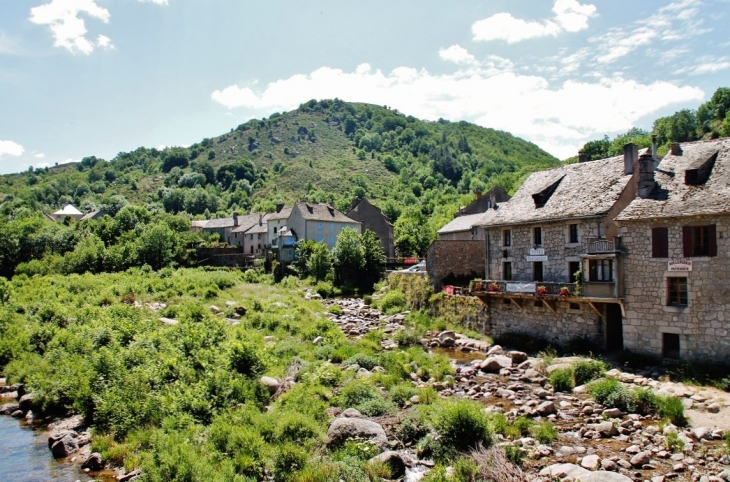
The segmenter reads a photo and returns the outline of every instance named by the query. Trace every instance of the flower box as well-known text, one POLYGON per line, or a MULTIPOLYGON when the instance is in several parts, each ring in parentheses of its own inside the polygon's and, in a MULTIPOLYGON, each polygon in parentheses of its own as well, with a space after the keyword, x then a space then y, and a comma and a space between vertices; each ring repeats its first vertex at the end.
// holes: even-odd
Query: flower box
POLYGON ((536 291, 539 296, 543 296, 549 294, 549 290, 544 286, 538 286, 536 291))
POLYGON ((572 294, 570 290, 566 287, 561 287, 559 291, 559 296, 560 296, 564 298, 570 297, 572 294))
POLYGON ((491 283, 488 288, 488 291, 491 292, 499 292, 500 290, 500 289, 499 285, 495 283, 491 283))

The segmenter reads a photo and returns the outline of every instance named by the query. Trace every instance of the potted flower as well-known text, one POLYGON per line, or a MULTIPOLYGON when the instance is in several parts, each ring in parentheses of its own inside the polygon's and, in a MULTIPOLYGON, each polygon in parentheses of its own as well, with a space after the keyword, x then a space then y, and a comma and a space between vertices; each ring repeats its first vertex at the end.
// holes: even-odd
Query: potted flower
POLYGON ((489 293, 490 292, 499 292, 500 290, 500 288, 498 284, 494 282, 491 282, 488 288, 489 293))
POLYGON ((571 291, 566 287, 561 287, 559 291, 559 296, 565 298, 566 298, 572 295, 571 291))
POLYGON ((539 296, 543 296, 548 294, 549 293, 548 289, 544 286, 538 286, 537 289, 537 293, 539 296))

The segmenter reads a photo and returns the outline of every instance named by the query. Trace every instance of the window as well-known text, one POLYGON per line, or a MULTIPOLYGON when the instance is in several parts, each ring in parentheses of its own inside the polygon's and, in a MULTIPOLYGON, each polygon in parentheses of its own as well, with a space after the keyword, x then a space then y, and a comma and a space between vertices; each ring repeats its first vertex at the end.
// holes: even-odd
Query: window
POLYGON ((675 359, 680 359, 680 338, 678 334, 664 333, 662 335, 662 352, 664 358, 675 359))
POLYGON ((234 233, 234 236, 237 240, 237 233, 234 233))
POLYGON ((250 248, 250 253, 252 254, 254 253, 254 249, 253 244, 250 248))
POLYGON ((683 226, 684 257, 717 256, 716 226, 714 225, 696 226, 683 226))
POLYGON ((672 306, 688 306, 687 277, 670 277, 668 280, 668 296, 667 305, 672 306))
POLYGON ((335 244, 335 237, 336 236, 332 235, 331 234, 329 243, 331 244, 335 244))
POLYGON ((578 229, 578 224, 570 224, 569 227, 569 243, 577 243, 579 242, 578 229))
POLYGON ((504 262, 503 265, 503 279, 509 281, 513 280, 512 279, 512 263, 510 262, 504 262))
POLYGON ((652 229, 652 258, 665 258, 669 257, 668 248, 668 228, 664 227, 657 227, 652 229))
POLYGON ((576 261, 572 261, 570 262, 569 263, 569 269, 568 278, 567 282, 570 283, 576 282, 576 273, 580 271, 580 262, 576 261))
POLYGON ((273 230, 273 234, 277 234, 277 227, 274 227, 273 230))
POLYGON ((253 234, 250 235, 250 240, 253 240, 253 234))
POLYGON ((352 224, 349 225, 350 229, 355 229, 355 226, 352 224))
POLYGON ((533 244, 537 246, 541 246, 542 244, 542 232, 541 227, 535 227, 533 230, 533 244))
POLYGON ((258 234, 257 237, 258 240, 262 239, 261 238, 261 234, 258 234))
POLYGON ((589 281, 594 282, 609 282, 613 281, 613 264, 611 259, 598 259, 596 260, 589 260, 589 281))
POLYGON ((340 224, 340 228, 341 230, 345 229, 345 224, 340 224))
POLYGON ((320 230, 324 229, 323 228, 322 224, 320 221, 317 225, 317 229, 320 230))
POLYGON ((323 236, 322 235, 318 235, 317 238, 317 242, 321 242, 323 238, 323 236))
POLYGON ((503 231, 503 246, 507 247, 512 245, 511 244, 511 230, 508 229, 503 231))
POLYGON ((330 223, 330 230, 333 231, 335 230, 335 223, 330 223))
POLYGON ((543 262, 534 262, 533 265, 533 281, 541 282, 544 281, 543 276, 543 262))

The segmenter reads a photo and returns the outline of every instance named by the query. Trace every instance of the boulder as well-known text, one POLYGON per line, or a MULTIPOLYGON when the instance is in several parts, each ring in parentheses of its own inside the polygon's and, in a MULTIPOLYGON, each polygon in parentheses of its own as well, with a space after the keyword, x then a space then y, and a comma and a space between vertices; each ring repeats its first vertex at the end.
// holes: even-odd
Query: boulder
POLYGON ((218 307, 214 305, 211 305, 209 308, 210 312, 216 315, 221 313, 221 309, 218 307))
POLYGON ((75 432, 71 431, 67 431, 58 434, 54 434, 49 437, 49 442, 51 451, 54 458, 61 458, 66 457, 74 452, 78 451, 79 447, 74 436, 75 432), (52 444, 50 440, 56 440, 52 442, 52 444))
POLYGON ((589 425, 589 428, 599 433, 602 437, 607 438, 612 437, 618 435, 618 431, 614 424, 609 421, 605 421, 607 422, 602 422, 597 424, 593 424, 589 425))
POLYGON ((539 405, 535 408, 535 412, 541 416, 547 416, 553 414, 557 412, 555 405, 552 401, 545 401, 539 405))
POLYGON ((19 401, 19 409, 24 412, 26 412, 32 409, 33 402, 36 395, 33 393, 29 393, 22 396, 19 401))
POLYGON ((508 354, 512 360, 514 364, 519 364, 527 360, 529 356, 525 353, 520 351, 509 351, 508 354))
POLYGON ((343 411, 341 415, 342 417, 351 418, 363 418, 363 417, 362 413, 358 410, 353 408, 348 408, 343 411))
POLYGON ((444 341, 448 339, 452 339, 452 343, 457 337, 455 332, 451 330, 446 330, 441 332, 440 332, 437 337, 438 341, 443 345, 444 341))
POLYGON ((388 441, 384 430, 382 426, 374 421, 357 418, 347 418, 341 417, 334 420, 330 426, 327 433, 327 445, 334 446, 344 443, 347 440, 354 438, 368 439, 376 443, 381 449, 385 447, 388 441))
POLYGON ((480 369, 485 372, 490 373, 498 373, 501 369, 506 368, 512 368, 512 359, 508 357, 501 355, 496 355, 494 356, 490 356, 483 361, 480 365, 480 369))
POLYGON ((311 342, 315 345, 318 345, 325 341, 324 337, 320 336, 318 336, 311 342))
POLYGON ((236 314, 240 315, 241 316, 245 316, 247 312, 247 310, 245 307, 241 306, 237 306, 235 309, 236 314))
POLYGON ((622 417, 623 414, 620 409, 616 408, 609 408, 611 409, 607 409, 602 412, 602 416, 605 418, 618 418, 622 417))
POLYGON ((631 478, 614 472, 602 471, 597 471, 593 472, 574 464, 566 463, 564 464, 555 464, 547 467, 540 471, 539 475, 542 477, 550 477, 550 480, 570 480, 584 482, 632 482, 631 478))
POLYGON ((388 466, 390 470, 391 479, 399 479, 406 475, 406 464, 400 454, 394 451, 386 451, 370 459, 370 462, 375 462, 382 463, 388 466))
POLYGON ((174 326, 179 324, 178 320, 162 317, 158 320, 164 324, 171 326, 174 326))
POLYGON ((600 460, 598 455, 586 455, 581 461, 580 465, 584 468, 592 471, 598 469, 600 460))
POLYGON ((89 471, 96 472, 102 470, 104 466, 103 467, 102 457, 100 453, 91 453, 84 463, 82 465, 82 469, 88 469, 89 471))
POLYGON ((275 378, 266 376, 262 376, 260 380, 262 384, 266 387, 271 395, 274 395, 278 390, 280 386, 280 382, 275 378))
POLYGON ((22 411, 20 410, 15 410, 11 415, 12 418, 20 419, 23 418, 24 415, 22 411))
POLYGON ((696 440, 701 440, 705 439, 710 440, 712 437, 712 429, 705 427, 696 427, 692 432, 692 437, 696 440))
POLYGON ((649 451, 644 451, 638 453, 631 458, 630 462, 633 467, 641 467, 646 464, 647 464, 651 461, 651 457, 652 453, 649 451))
POLYGON ((19 404, 17 403, 8 403, 1 406, 0 407, 0 414, 5 415, 10 415, 14 412, 18 410, 19 410, 19 404))

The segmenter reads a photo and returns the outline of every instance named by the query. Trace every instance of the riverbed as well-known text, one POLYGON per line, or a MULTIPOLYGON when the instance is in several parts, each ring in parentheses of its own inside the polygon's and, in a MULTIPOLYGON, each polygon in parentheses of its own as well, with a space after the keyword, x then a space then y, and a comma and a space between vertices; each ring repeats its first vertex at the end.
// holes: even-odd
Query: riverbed
POLYGON ((5 416, 0 416, 0 482, 41 482, 54 481, 69 482, 80 481, 84 482, 94 480, 78 469, 77 465, 67 461, 57 461, 52 458, 47 443, 47 435, 43 432, 34 430, 18 420, 5 416))

